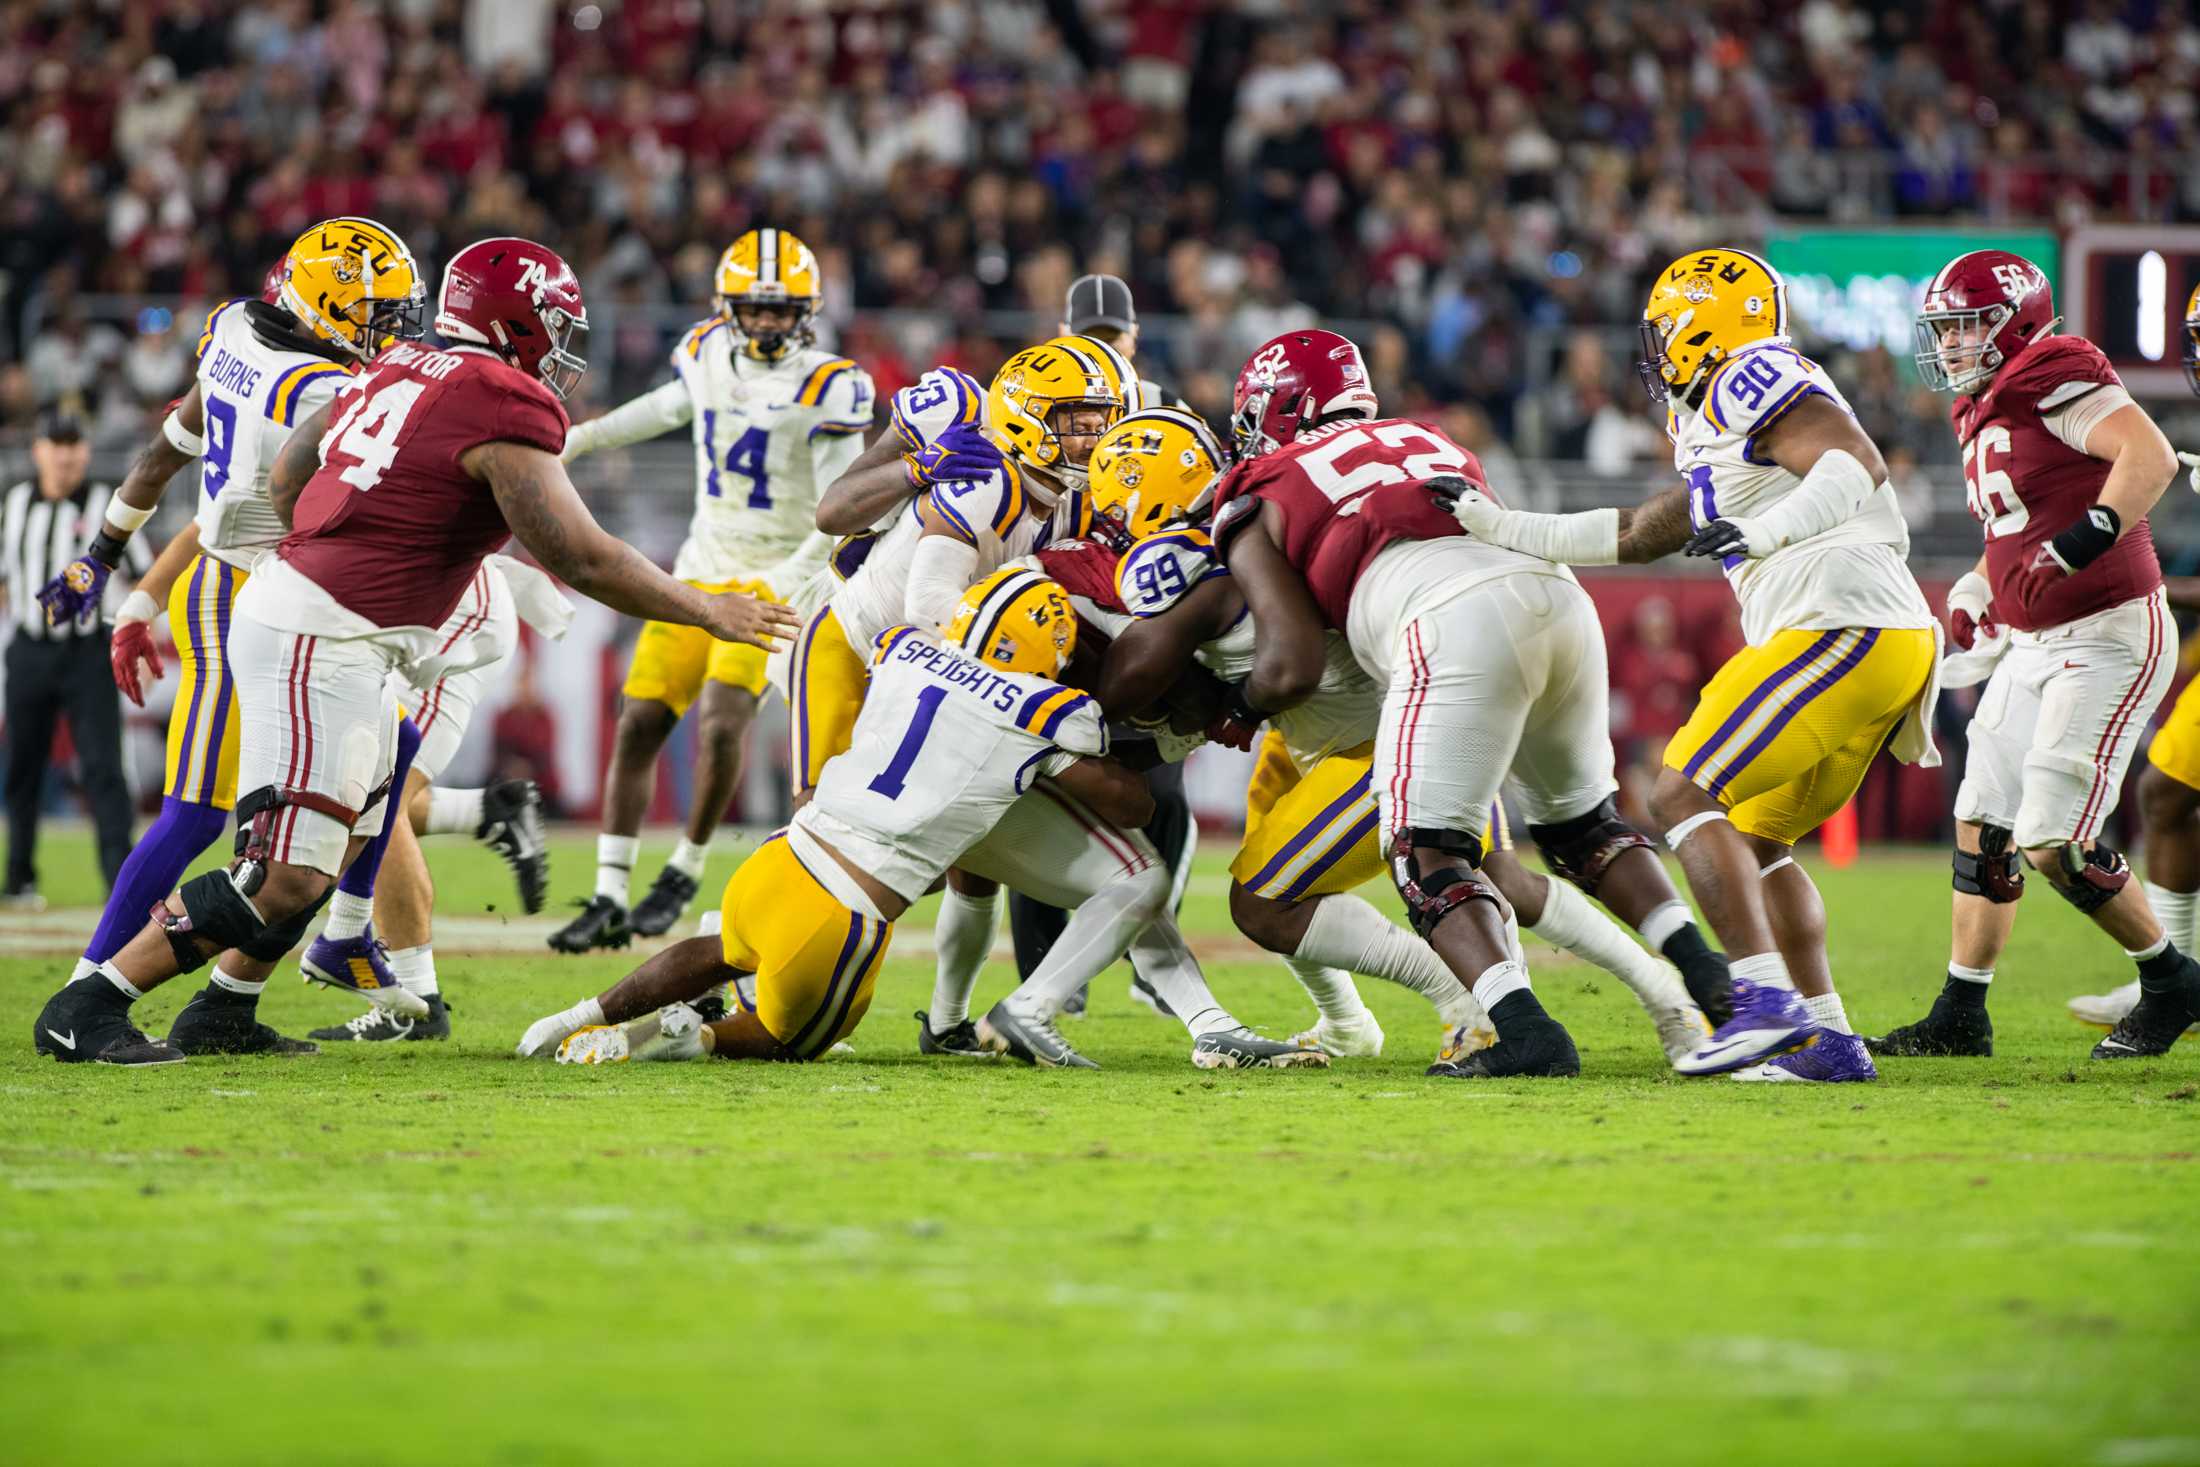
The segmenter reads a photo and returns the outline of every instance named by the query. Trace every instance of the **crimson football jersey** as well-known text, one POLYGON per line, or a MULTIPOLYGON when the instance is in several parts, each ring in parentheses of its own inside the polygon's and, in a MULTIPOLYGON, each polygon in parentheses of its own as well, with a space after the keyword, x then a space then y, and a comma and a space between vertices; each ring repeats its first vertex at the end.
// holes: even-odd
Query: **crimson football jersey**
POLYGON ((1367 564, 1394 542, 1462 536, 1464 530, 1420 485, 1425 479, 1454 474, 1487 493, 1479 459, 1432 426, 1406 419, 1354 420, 1308 429, 1276 451, 1233 465, 1218 487, 1214 538, 1227 558, 1230 533, 1248 522, 1262 500, 1275 504, 1283 516, 1282 554, 1300 571, 1331 628, 1345 630, 1352 593, 1367 564))
POLYGON ((547 386, 474 347, 440 350, 402 344, 388 349, 336 401, 321 443, 322 465, 299 495, 290 532, 277 553, 343 605, 381 627, 441 625, 457 604, 485 557, 503 545, 511 534, 488 483, 470 476, 459 462, 465 451, 492 441, 516 442, 558 455, 569 424, 564 408, 547 386))
POLYGON ((2049 335, 2026 347, 2000 369, 1985 393, 1956 398, 1951 418, 1962 451, 1969 511, 1983 524, 1994 621, 2028 631, 2063 625, 2149 593, 2161 584, 2160 567, 2147 520, 2127 527, 2114 547, 2075 575, 2029 575, 2046 543, 2082 517, 2099 499, 2110 465, 2065 444, 2044 420, 2095 389, 2121 385, 2107 358, 2090 342, 2068 335, 2049 335))

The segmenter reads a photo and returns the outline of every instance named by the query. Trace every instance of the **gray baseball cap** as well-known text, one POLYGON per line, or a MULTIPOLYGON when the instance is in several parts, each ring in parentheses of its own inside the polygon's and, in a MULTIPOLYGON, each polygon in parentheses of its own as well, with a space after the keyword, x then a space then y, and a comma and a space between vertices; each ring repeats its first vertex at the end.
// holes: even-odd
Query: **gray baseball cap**
POLYGON ((1123 280, 1112 275, 1088 274, 1077 279, 1069 288, 1065 308, 1065 323, 1071 333, 1082 333, 1095 327, 1128 331, 1136 328, 1136 316, 1130 289, 1123 280))

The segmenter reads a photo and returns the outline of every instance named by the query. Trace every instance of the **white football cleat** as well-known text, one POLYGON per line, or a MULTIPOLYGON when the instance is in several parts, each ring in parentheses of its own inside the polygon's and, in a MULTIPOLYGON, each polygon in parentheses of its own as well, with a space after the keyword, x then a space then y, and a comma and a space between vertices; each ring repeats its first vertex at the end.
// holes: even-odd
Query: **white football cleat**
POLYGON ((1676 1064, 1706 1042, 1712 1032, 1712 1027, 1699 1007, 1692 1000, 1656 1011, 1652 1015, 1661 1044, 1670 1064, 1676 1064))
POLYGON ((587 1026, 569 1035, 560 1045, 556 1053, 557 1063, 594 1065, 625 1062, 630 1058, 628 1039, 625 1028, 613 1025, 587 1026))
POLYGON ((1444 1030, 1437 1058, 1437 1064, 1452 1063, 1494 1045, 1497 1040, 1496 1032, 1485 1016, 1478 1024, 1447 1026, 1444 1030))
POLYGON ((1292 1036, 1291 1044, 1302 1048, 1315 1048, 1334 1058, 1375 1058, 1381 1055, 1385 1036, 1372 1012, 1363 1010, 1359 1019, 1348 1024, 1334 1024, 1328 1016, 1321 1017, 1315 1027, 1292 1036))
POLYGON ((2083 995, 2069 999, 2067 1005, 2073 1017, 2082 1023, 2110 1030, 2137 1006, 2140 995, 2140 983, 2135 979, 2105 994, 2083 995))

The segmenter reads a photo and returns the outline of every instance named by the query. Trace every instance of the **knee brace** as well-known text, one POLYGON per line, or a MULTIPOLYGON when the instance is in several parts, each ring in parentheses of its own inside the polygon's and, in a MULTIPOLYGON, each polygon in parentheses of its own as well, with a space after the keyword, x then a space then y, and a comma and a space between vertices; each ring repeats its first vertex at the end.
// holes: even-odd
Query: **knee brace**
POLYGON ((184 884, 178 894, 185 910, 181 917, 170 911, 165 901, 154 903, 151 919, 162 928, 181 972, 190 973, 205 965, 215 953, 233 948, 255 956, 251 948, 262 941, 268 926, 228 871, 209 871, 184 884), (216 944, 212 953, 200 951, 201 941, 216 944))
POLYGON ((2057 892, 2081 912, 2092 914, 2114 899, 2130 880, 2130 868, 2119 852, 2097 843, 2089 852, 2073 841, 2060 847, 2057 857, 2066 880, 2054 884, 2057 892))
POLYGON ((2011 828, 1983 823, 1980 832, 1980 851, 1975 854, 1958 849, 1953 856, 1953 888, 1960 893, 1981 896, 1997 904, 2013 903, 2021 897, 2024 881, 2022 857, 2013 849, 2011 828))
POLYGON ((1475 869, 1482 857, 1482 840, 1468 832, 1410 827, 1396 832, 1391 843, 1390 860, 1394 880, 1416 932, 1427 941, 1438 924, 1455 909, 1469 901, 1487 901, 1504 910, 1502 896, 1475 869), (1416 873, 1414 852, 1417 847, 1432 848, 1462 859, 1465 864, 1448 866, 1427 874, 1416 873))
POLYGON ((1602 878, 1613 862, 1628 850, 1636 848, 1654 849, 1653 843, 1618 815, 1615 797, 1608 796, 1591 810, 1569 820, 1547 825, 1530 824, 1529 832, 1550 869, 1594 897, 1602 878))
POLYGON ((264 925, 261 931, 252 941, 236 944, 239 951, 260 962, 275 963, 288 954, 309 932, 313 923, 332 898, 336 886, 331 882, 314 901, 290 917, 274 924, 264 925))
POLYGON ((356 810, 326 795, 266 785, 240 797, 235 808, 237 826, 234 853, 239 863, 235 870, 236 886, 246 898, 257 893, 264 879, 272 848, 273 828, 284 806, 293 806, 326 815, 350 829, 388 788, 386 783, 370 793, 364 805, 356 810))

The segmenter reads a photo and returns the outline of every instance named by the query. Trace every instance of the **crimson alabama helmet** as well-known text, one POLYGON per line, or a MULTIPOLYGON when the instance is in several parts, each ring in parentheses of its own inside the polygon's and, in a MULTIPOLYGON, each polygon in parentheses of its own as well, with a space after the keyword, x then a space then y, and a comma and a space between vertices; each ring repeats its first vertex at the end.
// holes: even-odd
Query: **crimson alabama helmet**
POLYGON ((279 303, 281 291, 289 276, 289 257, 287 252, 274 262, 264 276, 259 299, 268 304, 279 303))
POLYGON ((447 341, 487 347, 523 373, 537 377, 562 399, 570 395, 586 371, 586 357, 579 348, 588 328, 580 285, 567 263, 554 251, 531 241, 510 237, 481 240, 462 249, 447 264, 439 294, 435 328, 447 341))
POLYGON ((1929 283, 1914 323, 1915 359, 1924 383, 1934 389, 1970 395, 1981 390, 2004 362, 2059 324, 2051 287, 2043 272, 2028 259, 2007 251, 1990 249, 1968 252, 1947 263, 1929 283))
POLYGON ((1346 337, 1323 329, 1289 331, 1270 340, 1253 353, 1235 382, 1231 423, 1232 444, 1240 457, 1252 457, 1272 451, 1292 441, 1305 428, 1335 413, 1374 418, 1380 409, 1358 347, 1346 337))

